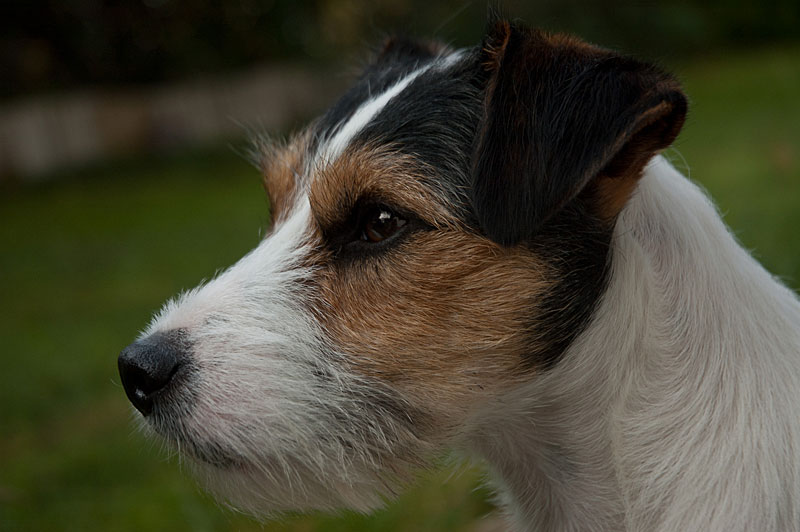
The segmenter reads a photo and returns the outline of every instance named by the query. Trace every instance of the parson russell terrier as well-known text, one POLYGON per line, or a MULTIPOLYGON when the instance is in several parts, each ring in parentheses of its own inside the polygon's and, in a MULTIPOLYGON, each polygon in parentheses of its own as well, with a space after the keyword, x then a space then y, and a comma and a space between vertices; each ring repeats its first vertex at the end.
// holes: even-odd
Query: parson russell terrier
POLYGON ((657 68, 562 35, 551 35, 497 20, 479 47, 455 51, 437 44, 391 39, 340 101, 286 146, 259 145, 259 155, 274 216, 272 232, 250 253, 212 281, 169 302, 143 334, 118 357, 122 382, 144 425, 173 445, 214 493, 239 508, 264 516, 287 510, 350 508, 368 512, 397 491, 415 470, 450 448, 485 460, 512 525, 520 530, 782 531, 800 528, 800 305, 796 296, 757 264, 729 233, 708 197, 657 154, 676 139, 688 107, 677 81, 657 68))

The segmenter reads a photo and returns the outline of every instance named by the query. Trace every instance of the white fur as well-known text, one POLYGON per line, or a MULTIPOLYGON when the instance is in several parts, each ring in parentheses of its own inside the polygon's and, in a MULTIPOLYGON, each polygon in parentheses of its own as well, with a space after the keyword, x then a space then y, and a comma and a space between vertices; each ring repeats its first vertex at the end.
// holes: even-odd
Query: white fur
POLYGON ((402 398, 348 371, 346 361, 328 341, 308 309, 315 294, 307 282, 314 268, 306 262, 312 251, 308 238, 314 225, 307 190, 319 165, 328 164, 337 158, 354 136, 393 98, 431 65, 449 66, 452 62, 437 60, 413 72, 363 105, 320 152, 295 185, 301 187, 290 213, 259 246, 218 277, 166 304, 140 338, 167 331, 180 330, 191 345, 190 363, 182 384, 173 382, 170 398, 159 401, 146 427, 164 437, 186 456, 207 488, 239 508, 261 516, 288 510, 335 509, 343 507, 366 511, 374 508, 396 491, 398 482, 431 454, 432 443, 419 440, 399 412, 403 412, 402 398))
POLYGON ((173 383, 170 399, 161 401, 148 419, 149 427, 193 460, 189 462, 205 485, 219 497, 252 514, 265 515, 280 511, 349 508, 366 511, 380 505, 386 496, 392 495, 402 474, 420 463, 415 451, 429 451, 429 445, 417 439, 406 424, 386 410, 372 406, 398 400, 346 370, 344 360, 328 345, 306 306, 313 295, 305 284, 314 267, 301 265, 310 252, 307 240, 312 221, 307 195, 302 194, 289 217, 253 251, 215 279, 167 304, 142 336, 179 329, 191 344, 191 356, 183 385, 173 383), (400 449, 415 449, 402 456, 400 449))
MULTIPOLYGON (((650 163, 637 191, 620 216, 614 233, 610 282, 593 319, 555 367, 486 404, 462 427, 452 444, 488 461, 501 500, 519 530, 592 531, 800 531, 800 428, 794 411, 800 400, 800 305, 795 294, 776 281, 738 245, 705 195, 659 156, 650 163)), ((213 491, 242 509, 263 515, 273 511, 338 508, 372 509, 395 490, 395 480, 441 444, 417 440, 408 427, 373 405, 398 397, 351 373, 305 306, 315 294, 303 283, 314 270, 303 262, 311 251, 307 239, 312 222, 307 196, 303 192, 291 214, 256 249, 216 279, 168 304, 145 334, 175 329, 187 330, 192 344, 192 382, 172 401, 179 412, 153 412, 151 426, 196 459, 197 473, 213 491), (209 465, 203 454, 228 461, 226 468, 209 465)))
MULTIPOLYGON (((609 285, 590 324, 553 368, 485 404, 459 431, 454 445, 487 460, 502 500, 519 530, 592 531, 800 531, 800 426, 795 410, 800 402, 800 304, 795 294, 774 279, 738 245, 705 195, 659 156, 648 167, 635 194, 621 214, 615 229, 609 285)), ((307 191, 302 190, 290 215, 252 252, 214 280, 168 304, 144 335, 181 328, 192 344, 190 382, 159 403, 149 420, 153 429, 197 459, 198 474, 222 497, 251 512, 338 508, 371 509, 395 489, 395 479, 440 444, 420 441, 391 408, 378 405, 404 399, 351 372, 308 308, 316 295, 307 282, 314 272, 309 239, 313 222, 307 191)), ((363 105, 319 153, 316 164, 330 164, 381 109, 429 66, 418 69, 363 105)), ((449 66, 453 57, 433 63, 449 66)))
POLYGON ((344 452, 334 440, 326 450, 318 442, 332 428, 324 426, 327 406, 347 400, 341 390, 357 388, 333 361, 323 359, 319 332, 303 307, 304 295, 302 285, 296 284, 310 273, 298 263, 308 251, 304 241, 310 226, 310 208, 304 195, 298 202, 293 214, 253 251, 214 280, 168 304, 145 334, 176 329, 187 331, 192 345, 193 377, 190 393, 186 391, 180 420, 171 411, 165 421, 156 414, 155 429, 180 447, 194 441, 247 466, 218 468, 198 462, 198 472, 215 492, 254 512, 292 508, 352 506, 365 508, 369 504, 360 492, 374 492, 374 486, 361 486, 365 481, 343 463, 344 452), (325 484, 329 475, 341 480, 334 490, 325 484), (322 371, 330 375, 330 382, 320 382, 314 371, 322 371), (276 489, 257 491, 249 488, 253 485, 274 485, 276 489), (351 492, 359 485, 357 496, 351 492))
POLYGON ((318 158, 318 164, 327 165, 335 161, 349 144, 355 135, 359 132, 388 104, 390 100, 398 95, 415 79, 432 65, 428 64, 402 78, 384 92, 374 96, 359 107, 347 122, 343 124, 334 136, 320 151, 318 158))
POLYGON ((353 139, 366 125, 370 123, 391 100, 400 94, 418 77, 431 68, 445 69, 451 66, 463 56, 463 50, 459 50, 440 57, 418 68, 399 80, 383 92, 373 96, 359 107, 347 121, 341 126, 336 134, 319 150, 315 160, 317 165, 323 166, 333 163, 350 144, 353 139))
POLYGON ((796 411, 800 402, 800 305, 796 296, 762 268, 733 238, 707 197, 660 156, 650 163, 636 193, 618 220, 613 241, 613 269, 607 291, 593 320, 556 367, 488 406, 475 417, 465 446, 488 460, 501 493, 519 530, 710 531, 783 531, 800 529, 800 425, 796 411))

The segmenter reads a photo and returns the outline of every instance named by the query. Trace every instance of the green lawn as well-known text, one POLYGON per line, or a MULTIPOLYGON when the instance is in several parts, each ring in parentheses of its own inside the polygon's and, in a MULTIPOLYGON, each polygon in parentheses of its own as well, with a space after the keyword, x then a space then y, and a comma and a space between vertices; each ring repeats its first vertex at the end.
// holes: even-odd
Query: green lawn
MULTIPOLYGON (((468 468, 455 475, 448 467, 428 474, 396 504, 370 517, 354 515, 295 517, 265 527, 228 510, 220 509, 180 472, 178 464, 137 433, 116 370, 116 356, 167 297, 192 286, 232 262, 257 243, 269 219, 257 173, 229 149, 141 161, 121 162, 77 173, 41 185, 0 188, 0 347, 3 359, 0 386, 0 530, 471 530, 480 517, 492 511, 486 489, 478 489, 480 473, 468 468)), ((689 121, 670 156, 710 191, 743 244, 793 287, 800 285, 800 53, 799 47, 713 55, 674 67, 684 81, 692 103, 689 121)))

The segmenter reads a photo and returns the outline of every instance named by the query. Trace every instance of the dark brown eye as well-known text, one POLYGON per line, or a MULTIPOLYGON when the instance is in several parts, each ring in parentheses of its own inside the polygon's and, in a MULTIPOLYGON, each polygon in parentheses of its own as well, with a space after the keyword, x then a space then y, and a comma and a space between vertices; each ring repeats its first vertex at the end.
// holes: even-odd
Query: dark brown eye
POLYGON ((379 243, 391 237, 399 231, 402 227, 406 225, 407 220, 401 217, 386 207, 374 207, 368 211, 363 220, 363 227, 360 240, 371 243, 379 243))

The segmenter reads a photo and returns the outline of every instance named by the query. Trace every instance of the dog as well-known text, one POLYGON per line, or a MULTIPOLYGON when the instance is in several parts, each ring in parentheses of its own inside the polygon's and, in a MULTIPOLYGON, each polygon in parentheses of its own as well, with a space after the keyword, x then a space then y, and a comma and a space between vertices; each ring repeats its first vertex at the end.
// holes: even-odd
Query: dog
POLYGON ((434 42, 390 38, 349 91, 309 128, 282 145, 259 141, 257 150, 274 221, 270 234, 244 258, 209 282, 170 301, 118 359, 122 384, 145 426, 175 447, 208 489, 237 508, 267 518, 286 511, 349 509, 368 512, 398 492, 422 468, 449 449, 485 461, 510 525, 520 530, 641 531, 779 531, 800 530, 800 304, 795 294, 772 277, 735 241, 707 196, 660 155, 677 137, 687 114, 687 99, 675 78, 656 67, 576 39, 496 19, 478 47, 455 50, 434 42))

